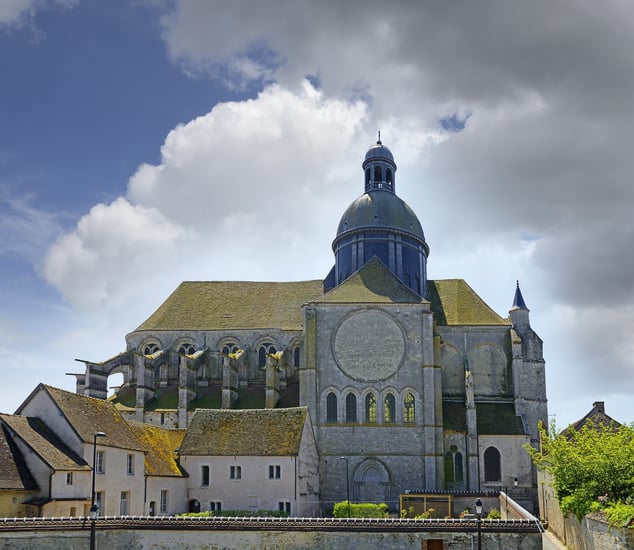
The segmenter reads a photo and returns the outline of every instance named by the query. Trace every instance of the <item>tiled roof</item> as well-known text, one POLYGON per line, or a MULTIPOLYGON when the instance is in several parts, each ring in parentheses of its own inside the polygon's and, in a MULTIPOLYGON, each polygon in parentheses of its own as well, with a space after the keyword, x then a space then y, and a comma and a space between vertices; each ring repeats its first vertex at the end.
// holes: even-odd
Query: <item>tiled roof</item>
POLYGON ((10 429, 14 436, 20 439, 47 464, 54 470, 90 470, 89 466, 84 459, 71 450, 60 438, 49 429, 41 419, 16 415, 0 414, 0 420, 10 429))
POLYGON ((175 459, 175 452, 181 445, 186 432, 184 429, 167 429, 136 421, 129 421, 129 425, 146 451, 145 460, 145 470, 146 474, 154 476, 160 476, 183 477, 186 475, 180 468, 175 459))
POLYGON ((314 299, 323 294, 323 280, 295 282, 183 282, 148 319, 139 326, 135 331, 180 330, 213 330, 275 328, 286 330, 302 330, 302 304, 314 299))
POLYGON ((0 489, 5 490, 34 490, 38 489, 37 484, 26 464, 23 456, 8 433, 7 427, 3 425, 0 428, 0 489))
POLYGON ((592 408, 585 416, 573 423, 567 428, 560 433, 565 437, 568 437, 570 432, 570 426, 576 431, 581 430, 586 424, 596 429, 602 426, 606 428, 617 429, 622 425, 605 413, 604 402, 594 402, 592 408))
POLYGON ((221 410, 201 409, 194 414, 181 447, 181 455, 242 456, 296 456, 299 452, 301 439, 307 416, 307 407, 298 408, 250 410, 221 410))
POLYGON ((487 305, 463 279, 450 279, 448 280, 440 280, 428 281, 428 295, 437 325, 510 325, 510 321, 501 317, 487 305))
POLYGON ((103 445, 134 450, 144 450, 136 438, 130 427, 113 404, 109 401, 85 396, 41 384, 37 389, 41 388, 49 394, 83 441, 92 444, 94 433, 100 431, 105 433, 106 437, 100 438, 99 443, 103 445))
POLYGON ((427 303, 424 299, 407 287, 393 275, 385 265, 375 256, 360 269, 338 286, 331 290, 322 297, 317 298, 313 302, 325 303, 427 303))

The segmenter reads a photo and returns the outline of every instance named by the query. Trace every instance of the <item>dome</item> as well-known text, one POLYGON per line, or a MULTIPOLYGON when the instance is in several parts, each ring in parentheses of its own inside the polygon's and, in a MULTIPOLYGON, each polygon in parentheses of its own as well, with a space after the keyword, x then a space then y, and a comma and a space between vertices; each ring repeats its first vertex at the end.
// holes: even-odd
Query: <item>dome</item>
POLYGON ((377 143, 369 148, 365 156, 363 167, 369 161, 380 159, 384 159, 393 164, 395 163, 392 153, 389 148, 383 145, 381 141, 377 141, 377 143))
POLYGON ((375 190, 364 194, 356 199, 345 211, 338 226, 336 240, 344 233, 364 228, 371 229, 388 229, 405 232, 425 242, 422 226, 413 210, 401 199, 393 193, 387 191, 375 190))

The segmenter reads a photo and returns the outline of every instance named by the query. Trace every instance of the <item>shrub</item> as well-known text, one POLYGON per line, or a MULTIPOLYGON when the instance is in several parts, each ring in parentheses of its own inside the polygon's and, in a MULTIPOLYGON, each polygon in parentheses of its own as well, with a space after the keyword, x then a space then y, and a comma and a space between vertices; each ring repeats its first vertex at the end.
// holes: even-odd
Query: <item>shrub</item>
POLYGON ((368 503, 348 503, 348 500, 339 502, 334 505, 333 513, 334 517, 340 518, 344 518, 348 517, 348 512, 350 517, 361 518, 381 518, 388 517, 387 504, 383 503, 378 504, 368 503))
POLYGON ((247 510, 225 510, 221 511, 212 511, 194 512, 179 514, 179 517, 288 517, 288 513, 284 511, 274 510, 259 510, 255 511, 247 510))

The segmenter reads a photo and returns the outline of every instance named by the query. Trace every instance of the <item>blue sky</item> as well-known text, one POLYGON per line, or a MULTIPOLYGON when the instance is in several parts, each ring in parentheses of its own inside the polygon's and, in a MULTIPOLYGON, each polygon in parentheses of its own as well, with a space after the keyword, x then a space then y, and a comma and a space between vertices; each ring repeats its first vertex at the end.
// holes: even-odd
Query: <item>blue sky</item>
POLYGON ((73 359, 104 360, 125 349, 125 334, 138 326, 182 280, 287 280, 324 277, 333 262, 330 246, 341 213, 362 190, 361 160, 380 129, 398 164, 396 192, 417 211, 431 248, 428 267, 431 278, 464 278, 499 314, 507 314, 518 278, 535 328, 544 341, 550 411, 561 425, 583 416, 596 400, 605 400, 607 413, 621 421, 633 422, 630 403, 634 387, 634 271, 630 135, 633 112, 628 102, 634 91, 632 8, 614 0, 597 9, 592 2, 535 2, 523 7, 487 2, 457 7, 428 2, 374 2, 268 2, 180 0, 25 0, 0 6, 0 303, 0 355, 6 376, 0 391, 1 411, 12 412, 40 380, 73 390, 73 378, 65 375, 83 368, 73 359))

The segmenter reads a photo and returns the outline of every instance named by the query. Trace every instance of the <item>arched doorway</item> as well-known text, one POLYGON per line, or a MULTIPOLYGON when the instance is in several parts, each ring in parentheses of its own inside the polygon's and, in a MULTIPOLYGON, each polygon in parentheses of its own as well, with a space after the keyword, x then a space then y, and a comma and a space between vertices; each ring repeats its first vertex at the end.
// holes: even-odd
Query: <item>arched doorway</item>
POLYGON ((189 512, 192 513, 196 513, 200 512, 200 503, 197 499, 193 499, 189 501, 189 512))
POLYGON ((390 491, 391 482, 390 475, 387 469, 383 463, 375 459, 366 459, 356 468, 353 474, 353 489, 354 499, 358 502, 386 503, 390 506, 391 489, 390 491))

